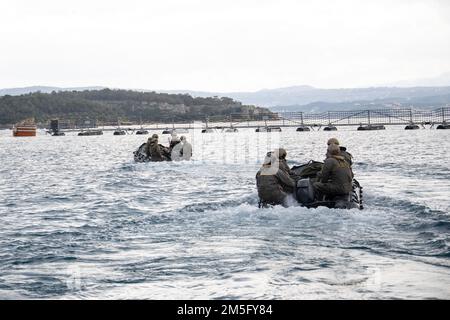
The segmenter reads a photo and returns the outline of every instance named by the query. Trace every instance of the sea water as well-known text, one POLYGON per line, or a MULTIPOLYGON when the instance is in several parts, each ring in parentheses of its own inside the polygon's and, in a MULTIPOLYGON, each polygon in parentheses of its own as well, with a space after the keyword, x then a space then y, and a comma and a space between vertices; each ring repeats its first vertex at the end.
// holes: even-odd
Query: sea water
MULTIPOLYGON (((424 129, 406 132, 402 127, 389 127, 383 131, 358 132, 353 126, 334 132, 296 132, 294 128, 285 128, 279 133, 257 133, 249 128, 236 133, 203 133, 193 129, 186 135, 194 147, 192 161, 149 163, 134 163, 132 153, 148 136, 114 136, 106 131, 103 136, 79 137, 74 133, 52 138, 41 130, 35 138, 13 138, 9 130, 0 131, 0 298, 129 299, 332 299, 450 298, 450 131, 424 129), (354 157, 354 174, 364 188, 364 210, 308 209, 298 206, 258 209, 255 175, 266 152, 278 147, 287 149, 290 166, 324 158, 327 138, 337 137, 354 157)), ((168 136, 159 133, 161 143, 168 145, 168 136)))

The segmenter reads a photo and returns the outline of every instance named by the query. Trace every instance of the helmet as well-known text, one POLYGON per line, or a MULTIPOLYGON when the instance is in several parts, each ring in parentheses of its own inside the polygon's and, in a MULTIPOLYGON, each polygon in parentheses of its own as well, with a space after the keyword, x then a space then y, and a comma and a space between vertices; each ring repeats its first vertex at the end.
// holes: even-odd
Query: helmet
POLYGON ((339 142, 337 138, 330 138, 327 143, 327 145, 336 144, 334 145, 339 145, 339 142))

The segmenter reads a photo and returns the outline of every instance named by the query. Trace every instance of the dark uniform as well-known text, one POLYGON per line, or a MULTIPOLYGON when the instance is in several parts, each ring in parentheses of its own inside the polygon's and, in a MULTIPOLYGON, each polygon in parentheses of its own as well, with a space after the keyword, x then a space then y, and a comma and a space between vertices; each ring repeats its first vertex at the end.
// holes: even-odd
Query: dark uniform
POLYGON ((153 135, 152 137, 148 139, 147 146, 147 154, 151 159, 151 161, 163 161, 168 160, 166 154, 167 153, 164 146, 161 146, 158 142, 158 137, 157 135, 153 135))

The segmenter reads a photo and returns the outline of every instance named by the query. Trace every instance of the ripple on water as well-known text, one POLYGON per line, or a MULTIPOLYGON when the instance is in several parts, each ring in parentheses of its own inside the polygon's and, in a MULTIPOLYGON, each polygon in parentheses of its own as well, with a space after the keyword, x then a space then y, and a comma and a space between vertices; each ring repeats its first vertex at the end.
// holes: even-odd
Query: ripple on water
POLYGON ((449 232, 450 228, 449 168, 446 153, 450 140, 445 133, 438 134, 432 130, 410 133, 398 130, 363 134, 343 130, 335 133, 313 132, 300 136, 293 130, 287 129, 279 134, 258 134, 243 130, 232 137, 187 134, 194 147, 194 160, 189 162, 134 164, 131 152, 143 141, 141 137, 128 135, 119 140, 110 135, 85 139, 70 135, 57 140, 52 137, 41 136, 29 141, 13 139, 0 132, 0 155, 3 165, 0 171, 2 202, 0 208, 0 298, 192 298, 281 299, 306 298, 450 298, 449 232), (301 207, 258 209, 254 175, 265 152, 280 145, 288 149, 289 164, 301 164, 311 159, 323 159, 326 140, 334 134, 355 156, 354 172, 364 187, 365 210, 306 209, 301 207), (415 153, 408 152, 411 144, 415 145, 415 153), (17 162, 17 153, 22 155, 21 162, 17 162))

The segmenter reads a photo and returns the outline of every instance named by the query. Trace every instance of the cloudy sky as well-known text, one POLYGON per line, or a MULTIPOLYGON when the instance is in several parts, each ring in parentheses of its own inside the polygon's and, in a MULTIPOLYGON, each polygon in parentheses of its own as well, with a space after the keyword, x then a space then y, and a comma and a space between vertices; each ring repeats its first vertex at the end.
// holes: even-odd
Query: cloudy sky
POLYGON ((450 0, 381 0, 377 1, 345 0, 312 0, 308 1, 256 0, 227 1, 223 0, 104 0, 42 0, 38 1, 0 0, 0 88, 40 85, 61 86, 88 86, 95 85, 126 88, 165 89, 185 89, 219 91, 243 91, 305 84, 320 87, 360 87, 411 79, 431 77, 450 71, 450 0))

